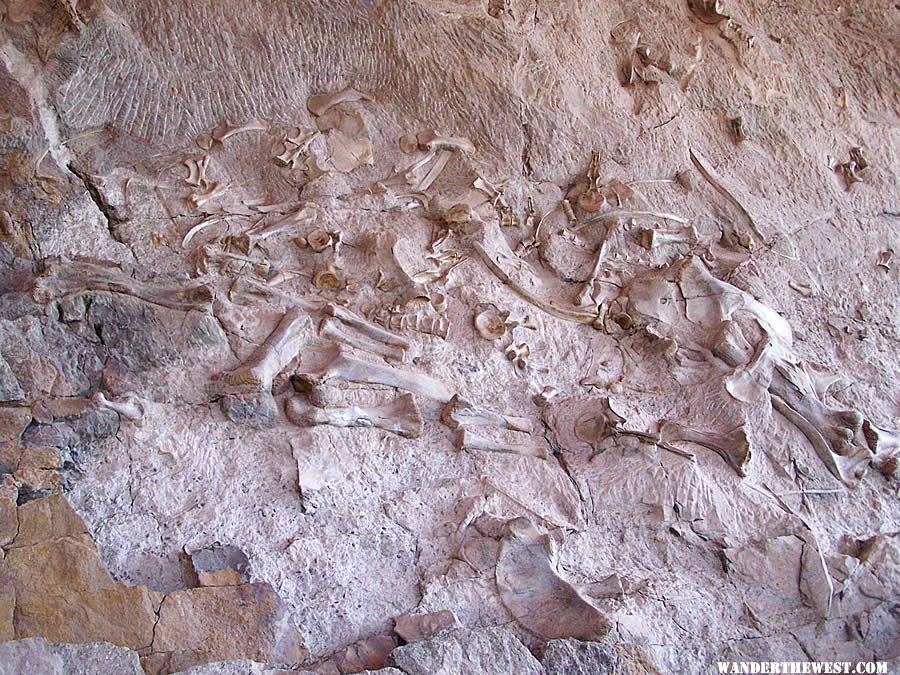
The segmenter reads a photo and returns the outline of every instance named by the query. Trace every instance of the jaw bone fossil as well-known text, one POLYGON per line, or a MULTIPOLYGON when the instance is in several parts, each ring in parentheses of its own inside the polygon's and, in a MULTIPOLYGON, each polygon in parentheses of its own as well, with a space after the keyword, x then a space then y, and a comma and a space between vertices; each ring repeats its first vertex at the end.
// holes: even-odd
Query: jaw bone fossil
POLYGON ((609 622, 581 591, 560 576, 556 570, 556 551, 550 536, 539 532, 529 519, 521 517, 507 523, 508 532, 501 541, 495 575, 502 603, 522 626, 543 639, 573 638, 583 640, 598 640, 609 632, 609 622))
POLYGON ((661 424, 660 433, 661 440, 667 443, 676 442, 688 442, 703 446, 715 452, 732 468, 742 477, 746 475, 745 471, 751 457, 751 447, 743 424, 727 432, 721 432, 714 430, 694 429, 673 421, 666 420, 661 424))
POLYGON ((299 426, 329 425, 339 427, 362 427, 377 428, 395 433, 406 438, 417 438, 421 435, 423 428, 422 418, 414 398, 410 393, 400 394, 392 403, 378 406, 362 407, 353 406, 345 407, 316 407, 302 403, 296 398, 289 399, 285 404, 285 412, 288 420, 299 426))
POLYGON ((411 392, 441 402, 447 402, 454 396, 445 384, 426 375, 411 372, 385 365, 371 363, 346 356, 338 346, 330 350, 330 358, 325 365, 313 372, 297 373, 293 376, 294 389, 303 392, 311 392, 323 384, 335 379, 363 383, 384 385, 411 392))
POLYGON ((529 418, 503 415, 474 405, 462 398, 457 393, 444 407, 441 414, 441 421, 447 426, 454 429, 469 426, 493 426, 529 434, 533 431, 533 423, 529 418))

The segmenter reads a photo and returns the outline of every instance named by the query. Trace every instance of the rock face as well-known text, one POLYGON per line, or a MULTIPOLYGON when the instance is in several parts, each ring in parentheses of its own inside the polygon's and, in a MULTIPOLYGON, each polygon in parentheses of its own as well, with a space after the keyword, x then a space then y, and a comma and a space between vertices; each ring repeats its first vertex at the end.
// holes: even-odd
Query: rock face
POLYGON ((900 572, 898 288, 898 182, 895 5, 889 2, 626 0, 329 0, 181 2, 177 0, 6 0, 0 14, 0 644, 50 671, 80 658, 60 645, 108 642, 139 655, 145 673, 192 669, 350 673, 394 663, 406 672, 701 672, 726 659, 857 661, 898 659, 900 572))
POLYGON ((0 674, 5 675, 20 675, 24 673, 40 673, 49 675, 142 675, 140 660, 135 652, 107 643, 63 644, 51 644, 41 638, 29 638, 0 644, 0 674))

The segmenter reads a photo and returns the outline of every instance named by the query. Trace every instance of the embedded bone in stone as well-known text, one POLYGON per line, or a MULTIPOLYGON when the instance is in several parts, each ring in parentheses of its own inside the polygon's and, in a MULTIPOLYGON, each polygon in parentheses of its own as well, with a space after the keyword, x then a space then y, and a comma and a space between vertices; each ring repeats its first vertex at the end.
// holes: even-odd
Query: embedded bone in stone
POLYGON ((420 614, 408 613, 400 615, 394 618, 394 632, 407 642, 411 642, 428 639, 441 632, 458 628, 460 623, 456 615, 451 610, 442 610, 435 612, 420 614))
POLYGON ((339 305, 329 303, 325 307, 325 312, 345 324, 358 330, 364 335, 387 345, 394 346, 406 351, 411 347, 408 339, 390 332, 360 317, 351 311, 339 305))
POLYGON ((442 423, 453 429, 470 426, 493 426, 529 434, 533 433, 533 424, 529 418, 503 415, 470 403, 457 394, 444 407, 441 414, 442 423))
POLYGON ((271 123, 265 120, 259 119, 253 119, 243 124, 237 125, 233 125, 227 122, 222 123, 213 129, 211 136, 213 140, 222 143, 229 138, 238 134, 253 131, 268 131, 271 127, 271 123))
POLYGON ((609 632, 610 623, 579 589, 561 577, 557 570, 557 556, 554 544, 549 536, 540 532, 529 519, 521 517, 508 522, 508 531, 501 541, 495 572, 496 581, 503 604, 518 623, 539 637, 547 640, 569 638, 584 640, 599 640, 609 632))
POLYGON ((712 429, 697 429, 669 420, 664 420, 660 427, 660 439, 665 443, 680 442, 687 442, 696 444, 709 449, 716 453, 733 469, 742 477, 746 475, 746 468, 751 458, 751 447, 743 424, 728 431, 723 432, 712 429))
POLYGON ((271 391, 274 378, 281 372, 299 355, 303 340, 303 330, 309 326, 309 319, 301 309, 295 307, 286 311, 273 331, 242 365, 219 376, 220 381, 224 383, 230 391, 238 393, 246 391, 271 391))
POLYGON ((35 280, 32 293, 36 302, 44 304, 83 292, 97 291, 129 295, 149 303, 180 311, 198 311, 207 313, 211 311, 213 297, 209 286, 203 281, 186 282, 181 285, 169 285, 139 281, 126 274, 121 268, 110 263, 53 259, 45 262, 43 270, 35 280))
POLYGON ((387 360, 404 361, 405 351, 399 347, 358 337, 344 330, 335 319, 327 318, 320 323, 319 334, 320 336, 349 346, 367 352, 381 356, 387 360))
POLYGON ((416 394, 441 402, 448 402, 454 393, 442 382, 424 374, 404 370, 382 364, 371 363, 348 356, 339 348, 328 350, 326 357, 326 362, 320 367, 312 371, 297 372, 294 376, 294 386, 298 391, 305 392, 331 380, 343 380, 353 382, 384 385, 416 394))
POLYGON ((310 96, 307 101, 307 109, 315 116, 320 116, 324 114, 332 107, 345 103, 357 102, 362 101, 373 102, 374 100, 370 95, 356 90, 351 87, 347 87, 340 91, 328 94, 321 94, 310 96))
POLYGON ((863 418, 858 411, 833 409, 821 401, 816 395, 812 381, 804 370, 793 364, 775 364, 774 373, 769 388, 773 407, 800 430, 805 435, 821 460, 832 474, 848 486, 856 485, 872 459, 872 452, 858 441, 862 431, 863 418))
POLYGON ((464 153, 471 153, 475 151, 475 147, 468 138, 446 136, 439 134, 433 130, 426 130, 418 133, 416 137, 420 149, 428 151, 455 150, 464 153))
POLYGON ((185 182, 190 186, 195 187, 200 187, 205 186, 208 182, 206 175, 206 171, 209 165, 210 159, 210 155, 205 155, 200 159, 190 159, 185 162, 188 172, 185 182))
POLYGON ((457 431, 456 442, 457 449, 461 452, 484 452, 516 455, 539 458, 544 460, 549 459, 550 455, 546 445, 525 441, 513 441, 497 440, 476 434, 464 427, 460 426, 457 431))
POLYGON ((93 399, 97 404, 115 411, 119 416, 137 422, 141 420, 144 414, 144 408, 136 394, 129 393, 120 401, 107 399, 103 392, 98 392, 94 395, 93 399))
POLYGON ((660 246, 679 244, 687 244, 692 246, 698 243, 699 239, 698 232, 694 226, 687 226, 681 229, 673 231, 657 229, 642 229, 639 233, 641 245, 645 248, 650 249, 660 246))
POLYGON ((873 461, 884 474, 892 474, 896 469, 898 457, 900 457, 900 431, 880 427, 867 420, 863 420, 862 429, 866 442, 870 450, 874 455, 873 461))
POLYGON ((309 405, 296 398, 289 399, 285 404, 285 412, 289 421, 296 425, 305 427, 321 425, 328 425, 338 427, 355 427, 376 428, 392 432, 406 438, 417 438, 421 436, 423 428, 423 421, 414 397, 409 393, 399 395, 393 402, 381 406, 317 407, 309 405))
POLYGON ((258 243, 272 236, 288 231, 296 230, 303 226, 313 224, 317 218, 317 209, 311 205, 305 205, 270 224, 261 227, 257 226, 251 229, 236 240, 236 244, 245 254, 249 254, 258 243))

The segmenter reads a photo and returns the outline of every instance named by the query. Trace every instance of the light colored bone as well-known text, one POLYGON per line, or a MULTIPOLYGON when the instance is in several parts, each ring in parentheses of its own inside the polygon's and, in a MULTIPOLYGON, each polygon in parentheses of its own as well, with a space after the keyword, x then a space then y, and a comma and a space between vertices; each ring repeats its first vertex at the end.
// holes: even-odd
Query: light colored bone
POLYGON ((406 438, 417 438, 421 436, 423 428, 423 421, 414 397, 410 394, 401 394, 391 403, 379 406, 361 407, 356 406, 319 408, 305 404, 296 398, 289 399, 285 405, 286 416, 293 424, 304 427, 322 425, 341 427, 358 427, 377 428, 395 433, 406 438))
POLYGON ((862 429, 867 445, 874 455, 873 462, 884 475, 892 475, 896 470, 900 453, 900 431, 880 427, 873 424, 868 420, 863 420, 862 429))
POLYGON ((420 149, 428 151, 449 150, 454 150, 466 153, 472 153, 475 149, 471 141, 467 138, 446 136, 439 134, 433 130, 425 130, 418 133, 416 137, 420 149))
POLYGON ((405 350, 410 348, 410 342, 406 338, 393 334, 362 318, 345 308, 334 304, 329 304, 325 306, 325 313, 339 320, 343 323, 356 329, 368 337, 388 345, 392 345, 405 350))
POLYGON ((549 459, 549 450, 544 446, 531 443, 511 443, 489 439, 476 434, 463 427, 459 427, 456 438, 456 443, 458 451, 478 451, 534 457, 545 460, 549 459))
POLYGON ((87 291, 99 291, 129 295, 149 303, 176 310, 210 312, 213 298, 211 289, 206 282, 196 281, 180 285, 140 282, 134 279, 115 265, 83 261, 71 261, 57 257, 46 262, 44 272, 36 279, 32 293, 35 301, 42 304, 87 291))
POLYGON ((211 216, 204 219, 199 223, 191 228, 186 234, 183 240, 182 245, 183 249, 188 249, 194 237, 208 227, 213 225, 230 219, 244 217, 237 214, 225 214, 221 215, 211 216))
POLYGON ((688 221, 681 217, 670 213, 654 211, 622 210, 612 210, 597 214, 586 220, 574 226, 567 228, 571 232, 578 232, 591 225, 603 222, 614 220, 636 218, 655 218, 665 220, 669 220, 680 224, 687 225, 688 221))
POLYGON ((533 424, 529 418, 503 415, 481 407, 474 405, 462 398, 457 394, 444 407, 441 414, 442 423, 453 429, 470 426, 493 426, 529 434, 533 433, 533 424))
POLYGON ((109 400, 102 392, 97 391, 92 399, 98 404, 114 411, 122 417, 136 422, 141 420, 144 414, 144 408, 139 399, 135 394, 129 392, 122 401, 109 400))
POLYGON ((317 218, 317 209, 311 205, 304 206, 268 225, 261 227, 256 226, 237 238, 236 244, 247 255, 260 242, 274 235, 295 229, 302 226, 309 225, 315 222, 317 218))
POLYGON ((428 172, 417 185, 415 185, 414 190, 421 192, 428 190, 434 182, 441 174, 452 157, 452 152, 445 150, 440 150, 436 156, 434 162, 428 172))
POLYGON ((436 336, 446 340, 448 337, 451 324, 449 319, 445 316, 433 316, 417 313, 410 316, 404 316, 403 326, 422 333, 436 336))
POLYGON ((219 379, 227 385, 243 389, 269 391, 276 376, 293 360, 299 355, 302 344, 301 337, 304 328, 308 327, 309 321, 306 315, 300 308, 294 307, 285 312, 274 330, 240 367, 220 375, 219 379))
POLYGON ((213 140, 222 143, 229 138, 238 134, 253 131, 268 131, 271 127, 271 123, 265 120, 259 119, 253 119, 241 125, 234 125, 224 122, 214 128, 211 134, 213 140))
POLYGON ((596 307, 596 303, 594 300, 594 286, 602 268, 608 257, 609 251, 609 247, 608 240, 604 240, 598 249, 596 254, 594 263, 588 279, 584 284, 576 299, 576 306, 580 308, 596 307))
POLYGON ((201 191, 191 194, 188 198, 195 208, 201 208, 205 206, 209 203, 225 195, 230 188, 230 185, 224 184, 209 183, 206 188, 201 191))
POLYGON ((473 246, 481 258, 492 272, 505 284, 525 300, 546 313, 564 320, 596 326, 600 317, 599 313, 584 312, 574 309, 559 308, 538 298, 512 279, 493 259, 479 242, 474 242, 473 246))
POLYGON ((545 640, 571 638, 582 640, 599 640, 609 632, 610 623, 580 590, 560 576, 557 570, 557 555, 555 543, 549 535, 543 534, 526 518, 522 517, 508 522, 508 531, 501 541, 495 572, 495 577, 502 603, 519 623, 534 634, 545 640))
POLYGON ((678 244, 687 244, 692 246, 697 244, 699 240, 698 232, 694 226, 687 226, 675 231, 670 231, 654 229, 642 229, 639 234, 641 244, 644 248, 651 249, 660 246, 678 244))
POLYGON ((673 421, 664 420, 660 428, 660 439, 666 443, 677 442, 688 442, 700 445, 715 452, 733 469, 742 477, 746 475, 746 467, 751 458, 751 447, 743 424, 727 432, 721 432, 710 429, 695 429, 673 421))
POLYGON ((399 347, 382 343, 359 338, 343 330, 335 320, 327 318, 320 323, 319 335, 328 339, 345 344, 349 346, 381 356, 388 360, 402 361, 405 356, 404 350, 399 347))
POLYGON ((337 105, 344 103, 363 101, 374 102, 374 98, 370 95, 356 90, 350 87, 344 89, 330 94, 322 94, 310 96, 307 101, 307 108, 314 116, 321 116, 331 108, 337 105))
POLYGON ((184 182, 193 187, 205 187, 208 183, 206 173, 210 160, 210 155, 205 155, 200 159, 188 159, 184 163, 189 172, 184 182))
POLYGON ((699 153, 690 148, 689 152, 691 160, 697 169, 708 183, 717 191, 735 206, 744 215, 753 231, 761 241, 765 240, 755 219, 733 194, 732 192, 723 185, 723 179, 711 168, 703 157, 699 153))
POLYGON ((371 363, 347 356, 338 348, 332 352, 332 358, 321 368, 313 372, 295 374, 295 387, 302 391, 307 391, 315 386, 330 380, 344 380, 354 382, 384 385, 407 391, 442 402, 449 401, 453 394, 445 384, 426 375, 407 371, 385 365, 371 363))

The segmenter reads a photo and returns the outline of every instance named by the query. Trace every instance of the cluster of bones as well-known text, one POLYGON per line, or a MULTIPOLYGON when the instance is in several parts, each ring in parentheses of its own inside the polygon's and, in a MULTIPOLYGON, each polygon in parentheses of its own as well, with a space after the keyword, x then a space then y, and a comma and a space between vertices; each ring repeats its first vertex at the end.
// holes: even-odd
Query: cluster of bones
MULTIPOLYGON (((446 282, 463 262, 496 279, 540 313, 615 337, 639 333, 679 372, 700 372, 716 378, 736 405, 769 405, 802 432, 831 475, 851 488, 871 465, 890 472, 896 464, 899 433, 877 426, 856 410, 836 409, 824 402, 831 382, 797 356, 790 326, 778 312, 729 280, 755 249, 772 245, 709 160, 692 150, 689 169, 675 173, 670 182, 684 190, 703 180, 746 221, 721 236, 705 237, 686 219, 642 199, 637 184, 602 175, 596 153, 553 210, 537 214, 532 203, 517 213, 501 186, 479 176, 457 200, 439 199, 430 191, 451 161, 476 152, 471 140, 424 130, 399 138, 399 148, 409 162, 369 188, 369 194, 398 213, 416 212, 433 224, 433 237, 416 270, 401 236, 381 236, 372 246, 379 273, 373 286, 386 300, 368 314, 335 300, 335 291, 348 288, 341 261, 350 240, 318 222, 328 207, 311 200, 264 206, 234 200, 231 186, 210 177, 218 149, 239 134, 263 134, 278 147, 270 161, 311 180, 372 164, 372 148, 359 111, 377 103, 367 94, 350 89, 309 98, 308 107, 318 127, 280 133, 266 120, 221 125, 200 137, 185 162, 184 198, 201 220, 180 235, 182 249, 193 268, 193 281, 164 285, 138 282, 113 265, 87 260, 47 265, 35 288, 36 299, 46 302, 86 290, 129 294, 170 309, 217 312, 221 304, 261 303, 276 315, 271 332, 239 366, 216 375, 209 386, 227 418, 260 429, 285 419, 297 426, 371 427, 412 439, 421 436, 426 419, 452 428, 460 452, 521 454, 549 462, 565 462, 566 446, 537 434, 530 416, 495 410, 415 368, 415 333, 446 340, 450 330, 446 282), (552 293, 532 280, 554 274, 544 255, 555 239, 594 250, 591 273, 572 298, 552 293), (269 255, 278 246, 312 257, 312 264, 302 271, 279 268, 269 255)), ((544 637, 596 637, 609 627, 582 592, 555 573, 553 538, 524 516, 508 523, 497 562, 497 582, 504 605, 529 629, 544 637), (534 598, 552 596, 554 601, 539 611, 534 598)), ((728 428, 695 428, 663 419, 653 428, 631 428, 606 397, 577 398, 548 386, 533 394, 543 419, 572 426, 557 430, 557 438, 575 438, 596 448, 606 439, 630 436, 691 461, 697 452, 712 452, 743 478, 754 454, 744 424, 728 428)), ((529 369, 530 347, 522 336, 535 328, 528 316, 516 318, 487 301, 470 318, 473 333, 504 351, 514 369, 529 369)), ((140 419, 140 405, 100 395, 95 399, 130 419, 140 419)), ((579 384, 610 385, 601 379, 579 384)))

